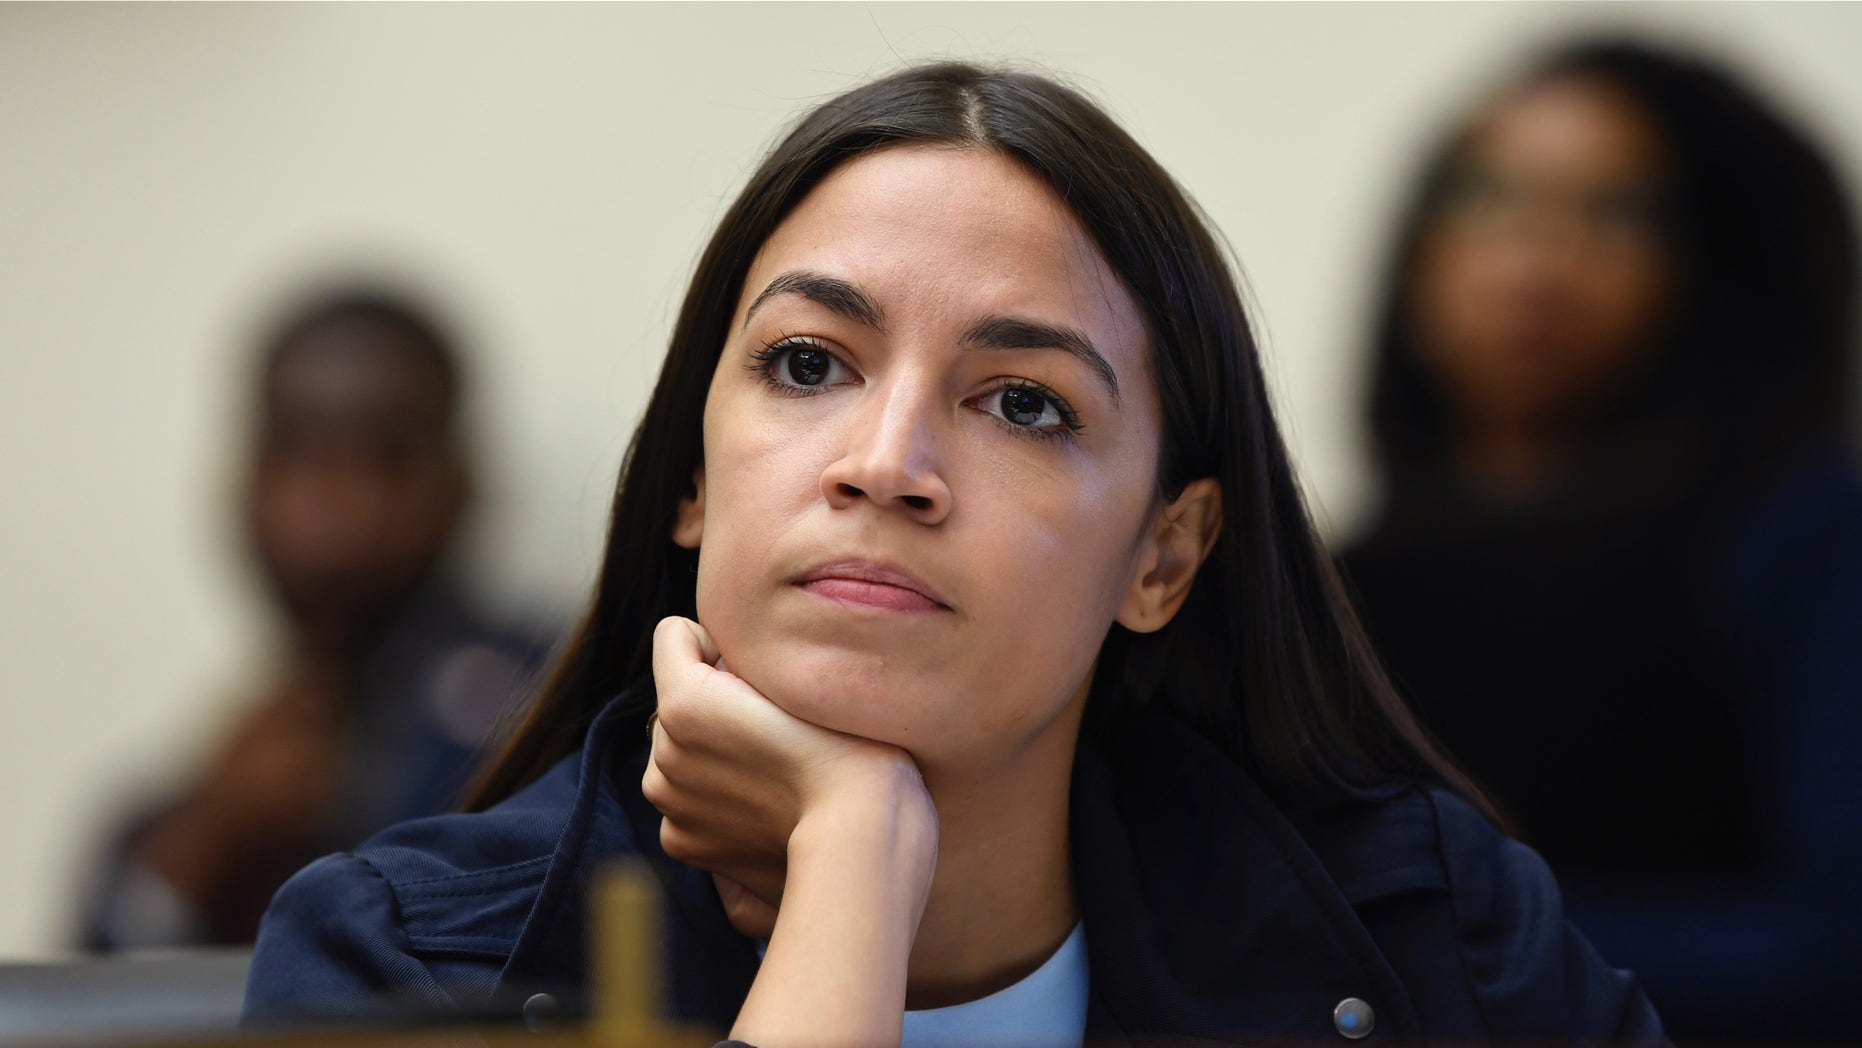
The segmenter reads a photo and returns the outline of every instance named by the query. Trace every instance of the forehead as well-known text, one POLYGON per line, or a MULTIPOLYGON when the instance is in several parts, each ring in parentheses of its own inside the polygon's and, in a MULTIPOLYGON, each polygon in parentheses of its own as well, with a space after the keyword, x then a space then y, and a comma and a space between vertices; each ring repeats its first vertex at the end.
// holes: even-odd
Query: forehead
POLYGON ((737 308, 740 322, 749 303, 774 276, 793 269, 815 270, 849 280, 880 300, 889 317, 917 324, 969 323, 981 315, 1008 314, 1084 328, 1117 368, 1141 368, 1145 335, 1138 308, 1075 216, 1049 187, 1015 160, 986 150, 910 145, 867 154, 834 170, 780 225, 753 261, 737 308))
POLYGON ((284 346, 273 359, 266 378, 264 406, 274 419, 340 424, 392 416, 414 418, 437 426, 446 413, 446 386, 438 368, 412 340, 412 336, 392 326, 360 318, 344 318, 315 325, 284 346))
POLYGON ((1572 75, 1529 84, 1497 100, 1477 126, 1469 144, 1477 156, 1508 169, 1571 181, 1608 179, 1626 181, 1658 176, 1665 151, 1661 136, 1631 95, 1614 85, 1598 78, 1572 75))

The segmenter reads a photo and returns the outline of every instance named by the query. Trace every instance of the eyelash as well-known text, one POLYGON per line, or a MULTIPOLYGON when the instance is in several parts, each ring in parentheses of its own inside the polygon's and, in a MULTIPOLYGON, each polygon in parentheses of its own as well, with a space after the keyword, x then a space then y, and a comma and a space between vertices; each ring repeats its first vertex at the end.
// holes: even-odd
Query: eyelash
POLYGON ((784 395, 801 397, 812 396, 825 392, 831 387, 819 386, 815 387, 795 385, 781 381, 774 374, 775 363, 787 353, 795 349, 808 348, 833 356, 832 352, 815 340, 804 337, 781 335, 750 353, 751 361, 745 365, 745 369, 759 374, 766 385, 784 395))
MULTIPOLYGON (((1048 386, 1028 379, 1010 378, 973 399, 980 400, 1013 389, 1038 394, 1053 406, 1062 423, 1061 427, 1041 428, 1016 425, 992 412, 983 411, 1004 429, 1019 437, 1032 440, 1073 440, 1086 428, 1068 401, 1048 386)), ((759 374, 765 384, 783 395, 801 397, 818 395, 832 388, 827 386, 814 387, 791 384, 778 379, 773 372, 776 362, 793 349, 809 348, 834 356, 833 352, 815 340, 805 337, 781 335, 750 353, 751 360, 744 365, 746 369, 759 374)))
POLYGON ((1060 427, 1044 428, 1018 426, 992 412, 984 412, 1002 427, 1019 436, 1037 440, 1073 440, 1086 428, 1072 407, 1065 399, 1049 387, 1031 380, 1017 378, 1004 381, 981 396, 985 398, 998 395, 1008 390, 1021 390, 1039 395, 1053 406, 1062 423, 1060 427))

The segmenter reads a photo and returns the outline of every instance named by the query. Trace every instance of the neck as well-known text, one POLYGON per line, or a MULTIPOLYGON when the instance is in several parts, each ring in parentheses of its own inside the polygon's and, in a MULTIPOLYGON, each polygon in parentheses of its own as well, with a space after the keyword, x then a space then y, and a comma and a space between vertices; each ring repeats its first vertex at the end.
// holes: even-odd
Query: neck
POLYGON ((1068 833, 1072 764, 1084 694, 1027 749, 985 771, 926 768, 925 780, 938 809, 939 839, 936 873, 909 961, 907 1006, 916 1010, 970 1001, 1006 988, 1035 970, 1064 942, 1078 920, 1068 833))
POLYGON ((1543 487, 1565 459, 1567 441, 1557 427, 1535 424, 1528 419, 1491 420, 1470 426, 1464 433, 1455 450, 1460 473, 1477 488, 1505 499, 1529 497, 1543 487))

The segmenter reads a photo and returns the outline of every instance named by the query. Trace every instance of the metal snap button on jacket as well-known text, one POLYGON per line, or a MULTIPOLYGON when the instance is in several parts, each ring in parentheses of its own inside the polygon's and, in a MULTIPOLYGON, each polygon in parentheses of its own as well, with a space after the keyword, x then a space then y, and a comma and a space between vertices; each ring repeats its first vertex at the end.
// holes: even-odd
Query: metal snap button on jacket
POLYGON ((1361 1039, 1371 1032, 1375 1023, 1375 1014, 1370 1005, 1362 999, 1351 997, 1343 1000, 1335 1007, 1333 1015, 1335 1027, 1342 1036, 1354 1040, 1361 1039))
POLYGON ((547 993, 537 993, 528 998, 524 1003, 522 1011, 526 1027, 533 1032, 541 1032, 558 1013, 559 1007, 556 997, 547 993))

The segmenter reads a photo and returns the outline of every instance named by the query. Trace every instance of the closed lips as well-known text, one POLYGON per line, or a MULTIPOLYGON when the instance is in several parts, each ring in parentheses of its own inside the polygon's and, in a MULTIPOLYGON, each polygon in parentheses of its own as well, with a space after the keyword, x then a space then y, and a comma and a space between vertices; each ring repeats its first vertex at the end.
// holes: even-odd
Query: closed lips
POLYGON ((872 589, 891 588, 913 594, 941 608, 950 608, 939 593, 922 580, 891 566, 867 561, 839 561, 819 567, 805 573, 795 580, 797 585, 807 587, 814 583, 847 583, 872 589))

